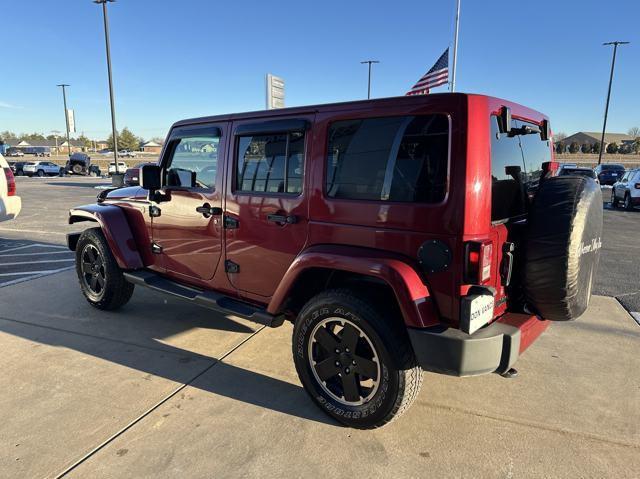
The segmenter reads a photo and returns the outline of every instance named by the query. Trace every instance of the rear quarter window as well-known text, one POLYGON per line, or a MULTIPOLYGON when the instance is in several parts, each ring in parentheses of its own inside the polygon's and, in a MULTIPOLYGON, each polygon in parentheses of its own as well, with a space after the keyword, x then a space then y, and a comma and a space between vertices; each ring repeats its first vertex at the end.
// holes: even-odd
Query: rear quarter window
POLYGON ((449 151, 449 117, 442 114, 432 115, 374 118, 340 121, 330 124, 328 135, 326 194, 332 198, 378 201, 433 203, 443 202, 446 194, 449 151))

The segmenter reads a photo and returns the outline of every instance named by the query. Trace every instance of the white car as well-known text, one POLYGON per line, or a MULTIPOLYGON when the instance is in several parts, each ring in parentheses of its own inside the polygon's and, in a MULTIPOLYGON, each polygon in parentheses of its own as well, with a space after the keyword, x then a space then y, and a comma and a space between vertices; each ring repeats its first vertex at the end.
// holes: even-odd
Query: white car
MULTIPOLYGON (((128 167, 126 163, 122 161, 118 161, 118 173, 123 174, 125 173, 128 167)), ((108 167, 108 175, 111 175, 116 173, 116 164, 115 162, 111 162, 108 167)))
POLYGON ((0 155, 0 168, 3 172, 0 172, 0 222, 12 219, 18 216, 21 210, 21 198, 16 193, 16 183, 11 169, 2 155, 0 155))
POLYGON ((135 158, 136 156, 136 154, 130 150, 121 150, 118 152, 118 156, 120 157, 124 157, 135 158))
POLYGON ((40 177, 56 175, 60 175, 61 167, 52 162, 48 161, 38 161, 36 162, 32 162, 26 163, 23 167, 23 173, 27 176, 36 176, 40 177))
POLYGON ((640 206, 640 169, 633 169, 626 172, 612 187, 611 206, 616 209, 622 202, 626 210, 633 210, 636 206, 640 206))

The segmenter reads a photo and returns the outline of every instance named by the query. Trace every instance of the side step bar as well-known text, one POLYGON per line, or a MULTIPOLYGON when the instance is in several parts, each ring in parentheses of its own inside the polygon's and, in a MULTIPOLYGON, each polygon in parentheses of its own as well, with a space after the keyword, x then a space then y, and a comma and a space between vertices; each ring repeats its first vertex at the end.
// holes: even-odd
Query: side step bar
POLYGON ((221 313, 234 315, 271 327, 277 327, 283 324, 285 315, 272 315, 263 309, 221 294, 209 291, 205 291, 184 285, 163 277, 150 271, 130 271, 123 273, 126 280, 133 284, 143 286, 191 301, 201 306, 221 313))

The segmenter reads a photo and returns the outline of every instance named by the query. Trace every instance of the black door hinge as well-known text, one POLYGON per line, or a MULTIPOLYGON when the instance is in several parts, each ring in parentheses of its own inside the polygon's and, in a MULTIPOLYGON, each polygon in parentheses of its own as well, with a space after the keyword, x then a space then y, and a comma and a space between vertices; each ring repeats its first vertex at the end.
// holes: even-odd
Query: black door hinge
POLYGON ((226 260, 225 263, 225 271, 229 273, 239 273, 240 267, 238 264, 230 260, 226 260))
POLYGON ((239 221, 236 219, 225 214, 224 219, 224 228, 227 229, 235 229, 239 228, 239 221))
POLYGON ((161 209, 157 206, 153 205, 149 207, 149 213, 150 217, 160 217, 161 215, 161 209))
POLYGON ((157 254, 161 254, 163 250, 162 246, 161 246, 155 242, 154 241, 151 245, 151 247, 152 253, 157 254))

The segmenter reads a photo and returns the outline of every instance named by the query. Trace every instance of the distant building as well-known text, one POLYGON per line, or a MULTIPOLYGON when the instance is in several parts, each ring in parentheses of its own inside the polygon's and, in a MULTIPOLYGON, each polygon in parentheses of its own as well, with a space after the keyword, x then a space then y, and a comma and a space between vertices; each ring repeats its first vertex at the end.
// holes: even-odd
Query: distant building
POLYGON ((142 151, 148 153, 160 154, 162 147, 163 146, 153 141, 149 141, 145 143, 144 143, 141 148, 142 151))
MULTIPOLYGON (((580 145, 587 143, 592 145, 600 142, 602 134, 601 132, 578 132, 562 140, 567 150, 571 143, 576 142, 580 145)), ((604 150, 611 143, 616 143, 619 147, 624 146, 631 146, 635 139, 626 134, 618 133, 606 133, 604 140, 604 150)))

